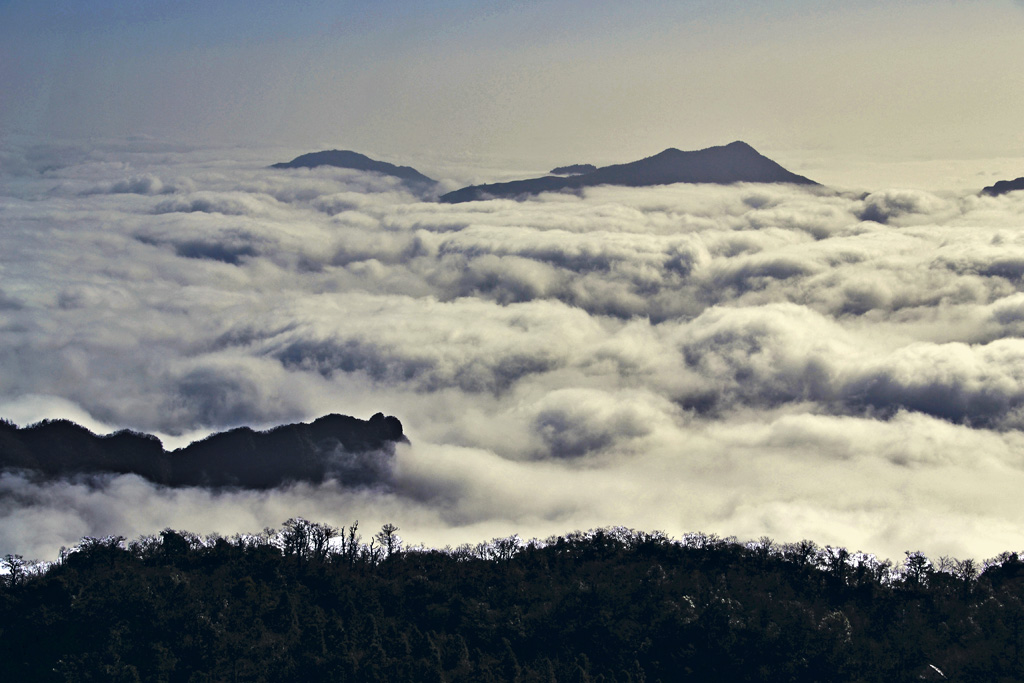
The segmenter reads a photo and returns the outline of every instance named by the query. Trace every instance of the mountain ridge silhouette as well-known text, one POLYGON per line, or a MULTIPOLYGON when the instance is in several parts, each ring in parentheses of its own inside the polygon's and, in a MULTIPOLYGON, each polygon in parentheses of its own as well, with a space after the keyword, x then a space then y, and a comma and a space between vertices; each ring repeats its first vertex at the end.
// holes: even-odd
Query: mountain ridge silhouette
POLYGON ((319 483, 331 477, 346 485, 373 485, 388 479, 388 458, 397 443, 408 443, 400 420, 378 413, 367 420, 332 413, 308 423, 285 424, 263 432, 241 427, 214 434, 174 451, 165 451, 157 436, 126 430, 100 436, 69 420, 47 420, 22 428, 0 419, 0 469, 19 470, 44 479, 58 479, 101 474, 135 474, 157 484, 174 487, 194 486, 266 489, 297 481, 319 483))
POLYGON ((999 196, 1010 192, 1024 190, 1024 177, 1020 177, 1013 180, 1002 180, 995 183, 991 186, 986 187, 982 190, 982 194, 990 196, 999 196))
POLYGON ((818 186, 815 181, 791 172, 772 160, 762 155, 746 142, 736 141, 726 145, 691 151, 669 148, 655 155, 636 161, 602 167, 590 172, 566 177, 552 176, 491 184, 473 185, 441 195, 440 202, 457 203, 494 198, 516 197, 554 191, 573 190, 600 185, 641 187, 681 183, 731 184, 741 182, 768 183, 788 183, 818 186))
POLYGON ((399 178, 406 181, 425 184, 433 184, 437 182, 409 166, 401 166, 373 159, 360 153, 349 150, 325 150, 301 155, 290 161, 273 164, 269 168, 278 169, 313 168, 327 166, 363 171, 374 172, 399 178))

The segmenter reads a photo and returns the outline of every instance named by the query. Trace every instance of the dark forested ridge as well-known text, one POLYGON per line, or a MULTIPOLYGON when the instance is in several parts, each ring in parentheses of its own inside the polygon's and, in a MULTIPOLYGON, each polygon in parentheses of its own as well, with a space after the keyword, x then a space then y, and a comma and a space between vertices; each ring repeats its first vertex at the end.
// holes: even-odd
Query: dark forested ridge
POLYGON ((261 489, 277 486, 289 481, 320 482, 334 477, 344 484, 357 485, 377 483, 387 474, 387 459, 398 442, 406 441, 400 420, 379 413, 366 420, 331 413, 312 422, 284 425, 262 432, 243 427, 213 435, 169 453, 155 436, 129 431, 100 436, 68 420, 50 420, 21 428, 0 419, 0 469, 21 469, 37 477, 54 478, 104 473, 136 474, 158 484, 173 486, 232 486, 261 489))
POLYGON ((818 183, 789 171, 774 161, 762 155, 747 143, 737 141, 727 145, 692 151, 669 148, 653 156, 632 162, 601 167, 579 174, 564 176, 551 175, 540 178, 471 186, 442 195, 439 200, 450 203, 456 203, 494 198, 511 198, 545 192, 572 190, 601 185, 641 187, 681 183, 699 183, 730 184, 743 182, 760 183, 788 183, 806 185, 818 185, 818 183))
POLYGON ((170 530, 126 544, 123 538, 88 538, 45 570, 32 571, 15 555, 4 559, 8 572, 0 583, 0 677, 13 681, 619 681, 1024 681, 1024 564, 1017 553, 1006 553, 983 564, 944 558, 934 563, 918 553, 909 553, 901 566, 807 541, 779 545, 766 538, 744 544, 702 533, 677 539, 615 527, 525 543, 516 536, 452 550, 404 549, 396 526, 386 525, 364 544, 356 531, 291 518, 280 531, 229 538, 205 538, 170 530))

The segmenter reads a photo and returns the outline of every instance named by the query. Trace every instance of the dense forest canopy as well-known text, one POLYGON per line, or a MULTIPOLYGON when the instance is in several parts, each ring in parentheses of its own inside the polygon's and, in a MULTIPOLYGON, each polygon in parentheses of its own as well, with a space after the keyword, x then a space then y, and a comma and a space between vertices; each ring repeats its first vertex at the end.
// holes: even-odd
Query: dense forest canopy
POLYGON ((1024 564, 1019 553, 1006 553, 983 563, 908 552, 901 564, 808 541, 780 544, 766 537, 746 543, 699 532, 675 540, 662 533, 610 527, 527 542, 515 536, 454 548, 404 547, 397 525, 386 524, 365 541, 356 522, 345 529, 293 517, 279 529, 224 538, 171 530, 127 542, 123 537, 86 538, 49 565, 29 565, 19 556, 7 555, 0 597, 0 666, 6 680, 238 681, 679 681, 894 681, 915 680, 1014 681, 1024 679, 1024 564))

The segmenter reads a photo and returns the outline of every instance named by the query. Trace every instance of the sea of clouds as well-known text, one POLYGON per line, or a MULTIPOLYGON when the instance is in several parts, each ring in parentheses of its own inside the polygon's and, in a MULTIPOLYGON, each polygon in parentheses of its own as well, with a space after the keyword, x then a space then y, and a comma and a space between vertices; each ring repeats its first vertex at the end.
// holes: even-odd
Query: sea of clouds
MULTIPOLYGON (((334 524, 398 524, 406 541, 455 545, 513 533, 529 538, 607 525, 794 541, 804 538, 897 558, 906 550, 979 559, 1024 546, 1024 291, 1024 192, 996 198, 895 189, 861 192, 765 185, 592 188, 578 193, 449 205, 389 178, 338 169, 271 170, 267 165, 290 158, 265 151, 191 149, 142 141, 95 147, 20 143, 0 149, 0 417, 25 425, 46 417, 68 417, 100 433, 126 428, 158 434, 168 448, 238 425, 262 428, 336 412, 366 418, 379 411, 400 418, 411 444, 399 447, 379 485, 353 487, 341 481, 258 492, 160 488, 133 476, 41 483, 16 472, 0 473, 0 550, 48 560, 83 536, 150 534, 168 526, 202 533, 256 531, 297 515, 334 524)), ((455 175, 439 192, 471 178, 455 175)))

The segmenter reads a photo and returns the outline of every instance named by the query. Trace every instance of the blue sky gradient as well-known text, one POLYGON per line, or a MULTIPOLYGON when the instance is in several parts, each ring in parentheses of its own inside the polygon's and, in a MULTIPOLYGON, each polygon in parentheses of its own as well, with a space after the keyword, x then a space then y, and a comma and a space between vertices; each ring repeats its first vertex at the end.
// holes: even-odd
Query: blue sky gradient
POLYGON ((0 132, 66 139, 144 135, 199 144, 282 145, 300 150, 332 145, 397 158, 481 155, 536 162, 620 161, 670 147, 693 148, 743 139, 760 149, 806 156, 860 153, 904 160, 1022 155, 1019 114, 1024 108, 1024 72, 1019 67, 1024 17, 1021 2, 873 2, 649 2, 638 4, 565 0, 522 2, 328 2, 309 0, 289 3, 164 1, 32 2, 0 2, 0 132))

